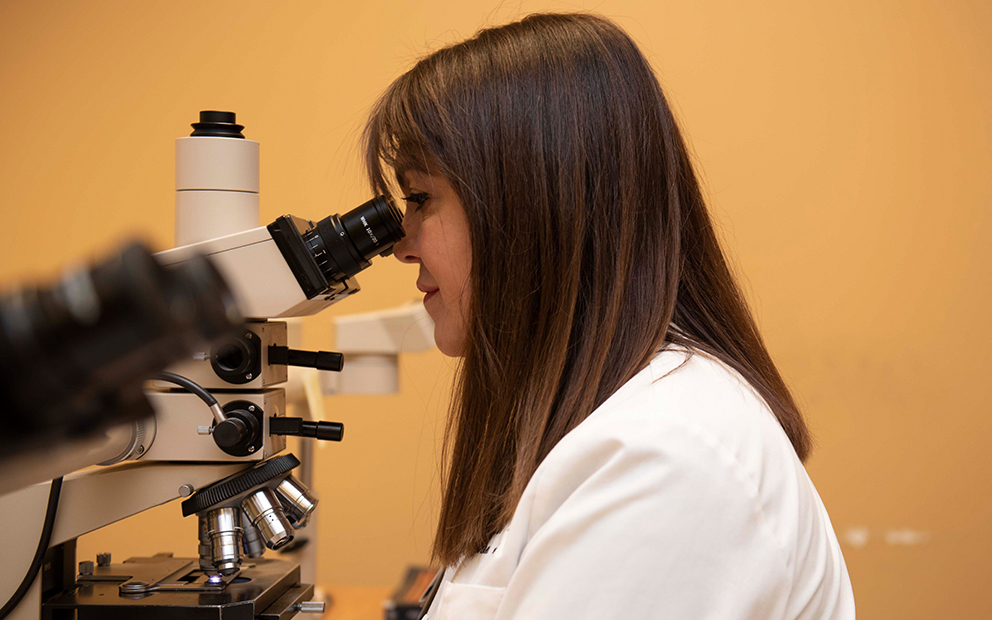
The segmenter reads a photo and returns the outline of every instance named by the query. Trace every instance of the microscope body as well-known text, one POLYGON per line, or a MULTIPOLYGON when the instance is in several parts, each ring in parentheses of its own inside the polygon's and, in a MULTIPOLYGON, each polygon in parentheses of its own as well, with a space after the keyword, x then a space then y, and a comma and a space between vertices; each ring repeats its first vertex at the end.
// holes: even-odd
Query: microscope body
MULTIPOLYGON (((285 452, 287 434, 340 441, 344 430, 339 424, 287 416, 287 385, 290 364, 322 370, 341 370, 340 354, 292 349, 285 319, 312 315, 360 290, 353 275, 367 267, 374 256, 385 256, 402 236, 402 214, 384 197, 375 198, 343 216, 333 215, 317 223, 286 215, 265 226, 258 226, 258 144, 244 138, 232 112, 202 112, 191 136, 176 140, 176 248, 155 255, 165 267, 175 267, 206 254, 230 286, 247 321, 242 330, 169 369, 207 395, 158 376, 144 390, 155 416, 109 432, 73 449, 72 469, 87 464, 102 464, 65 475, 50 544, 41 571, 25 597, 9 617, 19 620, 50 618, 286 618, 322 608, 312 602, 314 587, 303 582, 298 564, 262 557, 266 549, 279 550, 292 546, 296 532, 312 518, 318 499, 308 490, 309 464, 285 452), (199 557, 183 559, 166 554, 115 564, 109 556, 76 563, 75 538, 147 509, 183 497, 182 513, 198 519, 199 557)), ((0 496, 0 510, 15 517, 10 527, 19 534, 5 543, 5 568, 0 574, 0 598, 15 589, 36 548, 50 484, 38 483, 0 496)), ((308 386, 317 385, 310 370, 308 386)))

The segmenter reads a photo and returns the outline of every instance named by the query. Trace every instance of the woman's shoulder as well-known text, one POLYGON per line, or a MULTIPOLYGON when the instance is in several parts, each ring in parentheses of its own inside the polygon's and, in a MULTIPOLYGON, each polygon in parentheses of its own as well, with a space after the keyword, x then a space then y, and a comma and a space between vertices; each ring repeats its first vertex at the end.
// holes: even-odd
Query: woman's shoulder
POLYGON ((494 539, 490 548, 459 569, 460 593, 502 597, 499 617, 615 617, 700 617, 707 615, 750 617, 853 618, 853 600, 843 559, 822 504, 783 432, 774 433, 775 420, 758 396, 728 367, 697 352, 666 350, 570 433, 547 455, 528 485, 507 528, 494 539), (564 592, 583 592, 579 598, 564 592))
POLYGON ((668 347, 655 356, 649 365, 627 382, 556 446, 558 452, 583 451, 605 441, 656 452, 667 452, 677 435, 676 428, 698 437, 701 450, 684 454, 684 458, 698 457, 709 463, 712 451, 725 452, 726 456, 742 463, 774 457, 801 466, 789 439, 773 414, 760 396, 738 373, 723 362, 705 353, 680 347, 668 347))
POLYGON ((654 514, 663 506, 672 502, 701 509, 693 518, 723 521, 719 528, 751 528, 778 550, 787 574, 798 568, 826 537, 830 549, 837 546, 826 511, 784 431, 759 395, 737 373, 722 362, 698 351, 666 349, 560 442, 542 463, 528 489, 534 497, 524 498, 531 507, 529 530, 535 532, 558 512, 577 502, 602 502, 606 511, 609 503, 633 502, 654 514))
POLYGON ((738 373, 721 361, 699 351, 670 347, 659 353, 652 362, 599 407, 552 450, 535 475, 555 484, 565 480, 565 486, 578 485, 597 468, 609 464, 622 475, 626 470, 621 464, 647 460, 662 466, 658 473, 678 471, 683 475, 690 471, 705 479, 730 478, 745 486, 765 508, 771 507, 783 493, 809 495, 807 487, 812 488, 804 468, 784 431, 761 397, 738 373))

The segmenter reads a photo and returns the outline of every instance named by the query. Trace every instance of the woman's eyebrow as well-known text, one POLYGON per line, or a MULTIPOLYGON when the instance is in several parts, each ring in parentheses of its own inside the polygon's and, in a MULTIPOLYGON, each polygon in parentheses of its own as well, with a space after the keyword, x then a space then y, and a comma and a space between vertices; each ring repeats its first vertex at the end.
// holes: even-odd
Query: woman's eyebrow
POLYGON ((397 181, 401 186, 408 187, 415 181, 409 177, 413 175, 420 177, 430 177, 430 174, 424 170, 419 165, 407 163, 395 168, 395 172, 397 181))

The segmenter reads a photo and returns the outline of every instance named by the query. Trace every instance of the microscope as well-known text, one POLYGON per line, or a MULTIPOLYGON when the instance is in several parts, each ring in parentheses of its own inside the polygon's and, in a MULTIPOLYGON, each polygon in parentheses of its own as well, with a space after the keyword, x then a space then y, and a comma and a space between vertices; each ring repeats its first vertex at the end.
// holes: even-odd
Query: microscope
POLYGON ((302 580, 300 566, 264 553, 289 548, 313 516, 317 504, 297 456, 285 452, 287 436, 340 442, 343 425, 318 419, 322 392, 347 384, 360 392, 376 392, 374 385, 395 383, 396 353, 401 349, 423 350, 433 345, 430 322, 420 305, 351 319, 347 326, 369 325, 368 335, 343 348, 358 370, 334 380, 317 378, 317 373, 343 371, 345 359, 341 351, 307 351, 293 347, 294 318, 313 315, 360 290, 354 276, 379 256, 387 256, 403 235, 401 212, 385 197, 377 197, 342 215, 331 215, 315 223, 289 214, 261 227, 259 223, 259 144, 245 138, 233 112, 204 111, 189 136, 176 141, 176 247, 154 256, 167 271, 188 271, 206 257, 228 286, 246 320, 146 382, 143 394, 155 415, 131 420, 81 442, 19 463, 15 473, 6 467, 0 480, 0 510, 12 518, 4 535, 4 566, 0 571, 0 605, 11 596, 35 553, 45 550, 40 570, 8 617, 19 619, 157 618, 286 620, 304 612, 323 612, 323 602, 313 601, 314 586, 302 580), (176 558, 168 553, 116 563, 107 553, 77 562, 75 550, 78 536, 180 497, 182 516, 198 519, 199 545, 197 558, 176 558), (287 397, 307 400, 297 410, 311 415, 289 418, 287 397), (45 480, 64 474, 59 492, 45 480), (413 345, 397 344, 413 329, 413 345), (41 547, 36 532, 44 522, 41 547))

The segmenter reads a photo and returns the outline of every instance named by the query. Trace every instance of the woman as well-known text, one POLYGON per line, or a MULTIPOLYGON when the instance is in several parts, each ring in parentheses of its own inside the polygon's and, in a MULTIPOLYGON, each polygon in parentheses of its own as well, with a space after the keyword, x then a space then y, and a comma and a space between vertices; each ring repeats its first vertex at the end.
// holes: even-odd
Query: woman
POLYGON ((449 434, 443 503, 434 545, 434 557, 447 568, 428 610, 431 618, 854 618, 850 581, 829 518, 801 463, 812 444, 805 423, 764 345, 717 242, 686 147, 652 70, 629 36, 604 17, 552 13, 481 31, 474 38, 430 54, 392 84, 374 108, 365 132, 367 169, 375 191, 400 190, 407 203, 404 239, 393 248, 400 261, 419 265, 418 285, 435 324, 436 343, 444 354, 461 358, 449 434))

